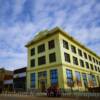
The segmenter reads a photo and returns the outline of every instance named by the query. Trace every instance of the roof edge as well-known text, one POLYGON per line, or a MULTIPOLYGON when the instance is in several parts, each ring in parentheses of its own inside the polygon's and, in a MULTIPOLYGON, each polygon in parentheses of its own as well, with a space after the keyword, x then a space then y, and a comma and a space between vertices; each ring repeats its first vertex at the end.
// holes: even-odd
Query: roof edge
MULTIPOLYGON (((99 57, 95 52, 94 54, 94 50, 93 52, 90 48, 87 47, 83 44, 78 41, 66 32, 64 31, 59 27, 56 27, 48 31, 48 34, 51 33, 58 31, 62 33, 64 33, 62 34, 66 36, 77 44, 89 52, 92 53, 92 54, 100 59, 100 55, 99 57)), ((32 40, 26 44, 25 47, 28 47, 32 44, 33 40, 32 40)))

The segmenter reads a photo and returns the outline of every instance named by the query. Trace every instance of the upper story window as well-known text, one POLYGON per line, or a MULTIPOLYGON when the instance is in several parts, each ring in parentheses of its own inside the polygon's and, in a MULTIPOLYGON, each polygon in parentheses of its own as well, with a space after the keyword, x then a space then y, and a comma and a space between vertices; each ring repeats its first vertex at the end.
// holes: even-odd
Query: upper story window
POLYGON ((30 63, 31 67, 35 67, 35 59, 31 59, 30 63))
POLYGON ((45 56, 41 56, 43 57, 39 57, 38 60, 38 65, 42 65, 47 63, 46 62, 45 56))
POLYGON ((83 67, 84 67, 84 61, 80 59, 80 66, 83 67))
POLYGON ((55 48, 55 44, 54 40, 52 40, 48 42, 48 46, 50 50, 51 49, 55 48))
POLYGON ((63 47, 67 49, 69 49, 69 46, 67 41, 63 40, 63 47))
POLYGON ((38 46, 38 53, 40 53, 45 51, 45 44, 42 44, 38 46))
POLYGON ((84 55, 85 59, 87 59, 87 55, 84 51, 84 55))
POLYGON ((93 56, 93 60, 95 64, 95 58, 93 56))
POLYGON ((98 67, 98 72, 100 72, 100 67, 98 67))
POLYGON ((76 53, 76 47, 73 45, 71 45, 71 49, 73 53, 76 53))
POLYGON ((89 64, 90 63, 86 62, 86 68, 90 69, 89 68, 89 64))
POLYGON ((91 69, 93 70, 93 64, 90 64, 91 69))
POLYGON ((95 71, 97 71, 97 66, 95 66, 95 71))
POLYGON ((98 60, 96 60, 97 65, 98 64, 98 60))
POLYGON ((78 54, 82 57, 82 52, 79 48, 78 50, 78 54))
POLYGON ((70 55, 69 54, 64 52, 65 61, 68 62, 70 62, 70 55))
POLYGON ((35 48, 32 48, 30 52, 31 52, 31 56, 35 55, 35 48))
POLYGON ((92 61, 92 59, 90 55, 88 55, 90 61, 92 61))
POLYGON ((49 53, 49 62, 51 63, 52 62, 56 62, 56 54, 55 53, 51 53, 50 55, 49 53))
POLYGON ((76 65, 78 65, 78 61, 77 57, 74 57, 73 55, 73 63, 76 65))

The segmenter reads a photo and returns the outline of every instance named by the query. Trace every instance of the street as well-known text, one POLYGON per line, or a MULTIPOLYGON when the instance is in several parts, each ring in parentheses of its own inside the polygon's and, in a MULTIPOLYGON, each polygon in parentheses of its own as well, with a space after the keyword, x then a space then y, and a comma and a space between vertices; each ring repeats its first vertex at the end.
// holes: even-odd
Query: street
MULTIPOLYGON (((0 96, 0 100, 54 100, 52 99, 57 100, 65 100, 63 99, 67 100, 66 98, 62 98, 50 97, 43 97, 29 96, 0 96)), ((68 99, 69 100, 73 100, 75 99, 70 99, 72 98, 68 99)))
POLYGON ((86 98, 80 97, 82 98, 76 97, 52 97, 40 96, 36 97, 38 96, 18 96, 13 95, 9 96, 0 96, 0 100, 100 100, 100 98, 86 98))

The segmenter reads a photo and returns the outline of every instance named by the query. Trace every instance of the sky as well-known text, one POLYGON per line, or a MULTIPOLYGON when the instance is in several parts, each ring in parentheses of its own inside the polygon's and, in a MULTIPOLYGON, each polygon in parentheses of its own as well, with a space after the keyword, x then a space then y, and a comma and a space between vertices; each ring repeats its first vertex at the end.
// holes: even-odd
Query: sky
POLYGON ((7 69, 13 70, 17 68, 21 68, 22 67, 27 66, 27 49, 25 48, 25 44, 32 39, 35 35, 37 33, 40 31, 47 29, 51 29, 57 26, 60 27, 71 35, 76 39, 89 48, 100 56, 100 0, 0 0, 0 68, 3 67, 7 69))

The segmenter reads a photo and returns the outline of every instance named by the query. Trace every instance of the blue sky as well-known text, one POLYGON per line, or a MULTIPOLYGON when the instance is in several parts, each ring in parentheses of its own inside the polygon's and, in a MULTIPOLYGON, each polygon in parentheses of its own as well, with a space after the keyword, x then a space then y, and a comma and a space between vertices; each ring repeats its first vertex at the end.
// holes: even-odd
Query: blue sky
POLYGON ((100 54, 100 0, 52 0, 0 0, 0 67, 6 67, 4 68, 9 69, 13 70, 13 69, 22 67, 27 65, 27 49, 23 46, 29 41, 33 38, 36 33, 42 30, 47 29, 51 29, 54 27, 59 26, 75 38, 98 54, 99 56, 100 54))

